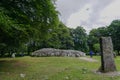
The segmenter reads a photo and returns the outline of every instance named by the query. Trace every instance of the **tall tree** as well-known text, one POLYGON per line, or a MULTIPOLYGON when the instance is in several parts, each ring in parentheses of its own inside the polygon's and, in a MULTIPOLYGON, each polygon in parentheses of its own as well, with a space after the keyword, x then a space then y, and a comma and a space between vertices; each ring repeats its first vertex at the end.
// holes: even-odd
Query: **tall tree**
POLYGON ((120 20, 116 20, 112 21, 112 22, 108 28, 108 32, 110 37, 111 35, 114 46, 114 50, 118 50, 117 51, 120 56, 120 43, 119 45, 120 41, 120 30, 119 32, 120 28, 120 20))
POLYGON ((88 51, 87 38, 87 36, 86 31, 83 27, 79 26, 75 29, 71 29, 71 35, 73 39, 74 43, 74 49, 84 51, 84 52, 88 51))
POLYGON ((53 48, 66 49, 73 49, 73 45, 74 45, 72 38, 70 35, 70 33, 69 28, 67 28, 61 21, 58 27, 51 30, 50 30, 49 34, 50 34, 48 38, 48 39, 43 40, 41 43, 41 47, 39 48, 45 48, 45 47, 49 48, 53 48))
POLYGON ((89 34, 88 42, 89 48, 95 52, 99 51, 99 48, 97 51, 96 48, 95 48, 97 44, 98 47, 99 42, 99 38, 102 37, 108 36, 108 31, 106 27, 100 27, 96 29, 92 29, 89 34))
POLYGON ((0 44, 2 44, 2 48, 3 47, 12 48, 16 49, 14 48, 20 47, 20 45, 28 41, 29 40, 38 39, 42 39, 41 37, 45 36, 43 35, 49 32, 47 31, 52 28, 58 26, 59 21, 58 17, 58 13, 55 8, 53 2, 50 0, 10 0, 6 1, 4 0, 0 0, 0 44), (6 45, 3 46, 3 44, 4 44, 6 45))

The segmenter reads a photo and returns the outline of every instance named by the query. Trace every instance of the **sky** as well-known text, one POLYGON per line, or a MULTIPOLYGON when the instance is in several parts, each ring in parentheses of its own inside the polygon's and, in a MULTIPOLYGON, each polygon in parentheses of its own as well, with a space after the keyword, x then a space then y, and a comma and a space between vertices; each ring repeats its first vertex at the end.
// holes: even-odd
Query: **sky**
POLYGON ((86 28, 87 34, 91 29, 95 28, 109 26, 112 21, 118 19, 120 19, 120 0, 57 0, 56 5, 57 5, 57 9, 60 13, 60 15, 59 16, 61 21, 67 26, 71 28, 77 28, 75 27, 80 26, 84 27, 85 30, 86 28))

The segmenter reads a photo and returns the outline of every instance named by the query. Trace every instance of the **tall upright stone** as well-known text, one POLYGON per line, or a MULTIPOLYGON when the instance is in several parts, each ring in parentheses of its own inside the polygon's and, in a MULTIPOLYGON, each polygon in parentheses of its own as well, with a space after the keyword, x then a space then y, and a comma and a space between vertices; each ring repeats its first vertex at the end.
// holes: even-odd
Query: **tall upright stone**
POLYGON ((113 46, 112 42, 111 37, 101 37, 100 40, 101 56, 101 66, 100 71, 103 72, 109 72, 116 71, 116 66, 114 60, 113 50, 113 46))

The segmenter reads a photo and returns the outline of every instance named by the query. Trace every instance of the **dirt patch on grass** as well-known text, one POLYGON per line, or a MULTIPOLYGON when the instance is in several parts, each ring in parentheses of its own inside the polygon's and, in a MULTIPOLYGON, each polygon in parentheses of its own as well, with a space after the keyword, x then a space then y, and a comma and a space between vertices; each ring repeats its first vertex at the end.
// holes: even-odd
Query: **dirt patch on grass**
POLYGON ((13 64, 13 65, 17 67, 18 66, 24 68, 28 66, 29 65, 23 62, 17 61, 17 62, 13 64))
POLYGON ((120 76, 120 71, 108 72, 104 73, 96 71, 92 71, 96 74, 107 76, 113 77, 118 76, 120 76))
POLYGON ((84 57, 80 57, 81 60, 83 60, 91 62, 98 62, 98 60, 92 58, 84 57))
POLYGON ((22 72, 22 71, 27 69, 28 66, 29 65, 24 62, 16 60, 1 60, 0 63, 1 64, 0 68, 0 72, 22 72))

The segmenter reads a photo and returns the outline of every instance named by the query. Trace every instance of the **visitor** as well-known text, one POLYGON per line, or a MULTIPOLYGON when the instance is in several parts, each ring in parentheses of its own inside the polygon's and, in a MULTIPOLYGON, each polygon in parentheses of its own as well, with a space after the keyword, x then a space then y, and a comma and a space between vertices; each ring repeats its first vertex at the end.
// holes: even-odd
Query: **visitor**
POLYGON ((89 51, 91 52, 89 53, 91 58, 93 57, 93 51, 89 51))

